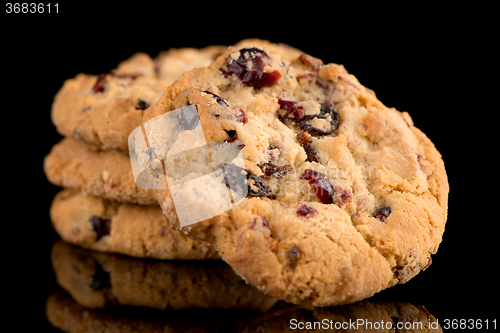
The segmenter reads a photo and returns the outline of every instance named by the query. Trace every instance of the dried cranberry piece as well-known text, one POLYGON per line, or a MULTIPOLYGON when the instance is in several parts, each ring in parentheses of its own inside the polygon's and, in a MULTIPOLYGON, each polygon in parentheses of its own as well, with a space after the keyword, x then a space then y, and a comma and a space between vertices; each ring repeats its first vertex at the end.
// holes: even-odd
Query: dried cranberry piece
POLYGON ((262 163, 258 165, 263 172, 265 174, 261 177, 264 178, 269 178, 273 177, 278 178, 282 178, 284 174, 285 174, 292 169, 289 165, 280 166, 270 163, 262 163))
POLYGON ((298 127, 303 130, 308 132, 310 134, 316 136, 321 136, 330 134, 338 128, 339 122, 339 115, 333 108, 325 103, 322 103, 320 109, 320 114, 314 115, 307 115, 302 118, 301 121, 297 122, 298 127), (310 121, 315 118, 326 119, 330 116, 331 117, 330 124, 329 128, 325 129, 318 129, 311 125, 310 121))
POLYGON ((417 154, 417 160, 419 164, 420 170, 424 170, 425 169, 425 165, 422 162, 422 155, 421 155, 417 153, 416 156, 417 154))
POLYGON ((380 208, 376 209, 376 212, 374 216, 375 217, 383 222, 385 222, 387 218, 391 213, 391 207, 382 207, 384 208, 380 208))
POLYGON ((315 213, 317 213, 317 210, 310 206, 306 204, 302 204, 297 211, 297 215, 305 217, 308 217, 315 213))
POLYGON ((240 112, 241 113, 237 116, 236 121, 245 124, 248 122, 248 117, 244 111, 240 109, 238 109, 240 112))
POLYGON ((352 202, 352 193, 349 189, 343 188, 339 186, 335 186, 334 189, 336 191, 335 200, 337 205, 342 208, 343 207, 347 204, 351 202, 352 202))
POLYGON ((308 180, 310 185, 314 188, 317 196, 321 202, 325 204, 329 204, 333 203, 333 196, 335 193, 333 187, 326 177, 321 173, 317 171, 309 169, 306 169, 303 175, 300 176, 300 179, 308 180))
POLYGON ((227 70, 221 69, 226 77, 233 74, 239 77, 242 83, 256 88, 267 87, 272 87, 281 76, 281 74, 276 70, 269 72, 264 72, 264 67, 271 64, 270 58, 263 50, 253 47, 248 47, 240 50, 240 54, 239 58, 235 60, 229 55, 226 61, 227 70))
POLYGON ((261 177, 257 176, 248 170, 244 168, 228 163, 224 163, 219 167, 225 172, 224 183, 237 193, 241 195, 246 192, 247 196, 256 197, 273 197, 273 194, 268 183, 262 180, 261 177), (245 175, 244 179, 241 175, 245 175))
POLYGON ((179 124, 183 131, 184 130, 193 130, 197 127, 199 123, 199 119, 198 110, 197 106, 191 104, 185 107, 184 107, 179 110, 178 119, 179 124))
POLYGON ((96 93, 100 92, 104 92, 105 88, 105 80, 106 76, 111 75, 113 74, 109 72, 104 73, 100 74, 96 83, 93 88, 93 92, 96 93))
POLYGON ((96 83, 93 88, 93 92, 96 93, 100 93, 105 91, 105 87, 106 79, 107 76, 110 76, 122 79, 129 78, 134 79, 141 75, 142 74, 118 74, 111 72, 106 72, 100 74, 96 83))
POLYGON ((256 219, 255 217, 249 229, 254 230, 256 227, 261 230, 265 230, 266 233, 269 233, 269 237, 272 237, 272 233, 271 231, 269 222, 265 216, 260 216, 261 226, 258 226, 258 220, 259 220, 256 216, 256 219))
POLYGON ((307 131, 301 131, 303 132, 299 133, 296 137, 299 142, 304 149, 307 155, 307 157, 306 161, 309 162, 318 162, 319 164, 319 157, 316 151, 313 149, 312 144, 312 139, 309 135, 307 131))
POLYGON ((296 119, 297 120, 301 120, 304 116, 303 106, 296 102, 283 100, 279 100, 278 102, 280 106, 280 108, 288 112, 288 118, 296 119))
POLYGON ((218 104, 224 106, 229 107, 229 106, 224 100, 224 99, 217 95, 209 91, 205 91, 207 90, 203 91, 204 92, 209 94, 213 96, 218 104))
POLYGON ((103 219, 103 218, 97 216, 93 216, 90 220, 92 224, 93 228, 97 235, 96 240, 96 241, 102 238, 102 237, 110 234, 111 226, 111 221, 107 219, 103 219))
POLYGON ((279 100, 280 109, 284 110, 288 112, 287 117, 294 121, 297 127, 304 131, 306 131, 310 134, 316 136, 321 136, 330 134, 339 127, 339 115, 331 106, 326 103, 322 103, 320 109, 320 113, 312 115, 305 115, 303 108, 298 102, 279 100), (324 119, 328 119, 330 116, 330 125, 325 129, 319 129, 311 125, 311 121, 315 118, 324 119))
MULTIPOLYGON (((219 105, 225 106, 226 107, 230 107, 225 101, 224 99, 217 95, 209 91, 202 91, 211 95, 212 95, 219 105)), ((238 109, 240 113, 236 118, 236 121, 246 124, 248 120, 248 118, 246 114, 242 109, 238 109)), ((215 117, 218 118, 221 116, 215 113, 215 117)))
POLYGON ((266 217, 264 216, 261 217, 262 221, 262 225, 265 227, 270 228, 269 222, 268 221, 266 217))

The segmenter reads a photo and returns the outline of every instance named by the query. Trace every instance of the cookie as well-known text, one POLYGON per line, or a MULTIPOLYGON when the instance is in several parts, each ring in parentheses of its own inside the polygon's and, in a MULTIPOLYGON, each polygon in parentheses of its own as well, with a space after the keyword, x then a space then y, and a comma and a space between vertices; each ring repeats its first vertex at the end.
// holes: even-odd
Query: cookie
POLYGON ((54 198, 50 210, 50 215, 53 227, 60 237, 66 241, 84 248, 105 252, 112 252, 137 257, 146 257, 160 259, 177 259, 190 260, 219 259, 218 255, 211 245, 202 241, 191 240, 178 231, 172 228, 162 213, 159 206, 152 206, 127 204, 83 194, 70 189, 63 189, 54 198))
POLYGON ((176 261, 141 259, 125 256, 86 250, 69 244, 59 240, 52 247, 51 260, 58 284, 71 294, 79 304, 92 308, 108 308, 120 305, 145 307, 164 310, 174 310, 198 308, 241 309, 260 313, 266 311, 276 303, 276 299, 261 292, 254 287, 244 282, 228 265, 221 261, 176 261))
POLYGON ((138 53, 119 64, 115 70, 98 75, 78 74, 74 78, 66 80, 61 88, 55 96, 51 111, 52 121, 61 135, 68 137, 73 137, 87 144, 100 149, 114 149, 127 151, 127 137, 133 129, 140 125, 144 109, 156 101, 168 85, 174 82, 178 75, 187 70, 200 66, 207 65, 226 48, 217 46, 212 46, 201 49, 174 49, 163 52, 155 59, 144 53, 138 53))
POLYGON ((159 205, 154 191, 137 186, 134 180, 129 156, 116 150, 100 151, 94 150, 72 138, 65 138, 58 143, 54 145, 44 160, 44 171, 49 181, 55 185, 72 189, 107 199, 123 202, 147 205, 159 205))
POLYGON ((164 214, 171 223, 190 237, 213 243, 221 256, 240 276, 263 291, 287 302, 324 306, 355 302, 396 284, 406 282, 428 266, 441 241, 447 216, 448 183, 443 161, 433 144, 413 123, 409 114, 386 106, 341 65, 324 63, 319 59, 271 43, 255 40, 242 42, 230 48, 209 66, 185 72, 145 114, 140 130, 133 132, 138 164, 153 184, 164 214), (183 218, 203 221, 185 226, 183 218), (239 156, 238 164, 230 161, 239 156))

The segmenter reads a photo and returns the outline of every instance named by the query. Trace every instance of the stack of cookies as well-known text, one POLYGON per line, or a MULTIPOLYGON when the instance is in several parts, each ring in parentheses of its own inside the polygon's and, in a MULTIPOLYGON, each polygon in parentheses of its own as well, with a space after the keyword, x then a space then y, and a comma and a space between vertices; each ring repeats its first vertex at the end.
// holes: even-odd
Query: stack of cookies
POLYGON ((214 259, 219 258, 215 250, 208 243, 192 241, 170 227, 159 208, 157 198, 153 191, 141 188, 135 184, 128 155, 128 136, 133 129, 140 125, 144 110, 158 99, 161 94, 185 70, 207 65, 226 48, 213 46, 203 49, 174 49, 163 52, 154 59, 143 53, 138 53, 119 64, 117 68, 99 75, 78 74, 75 78, 66 80, 54 99, 52 110, 52 121, 64 139, 53 147, 44 162, 45 173, 51 183, 65 188, 54 199, 50 213, 53 226, 58 234, 66 241, 89 249, 118 253, 139 257, 148 257, 160 259, 214 259))
POLYGON ((45 161, 45 170, 50 182, 66 188, 54 198, 51 215, 54 228, 65 241, 93 250, 160 259, 222 259, 245 281, 270 297, 292 303, 316 306, 327 306, 355 302, 396 284, 406 282, 428 266, 441 241, 447 216, 448 182, 441 156, 429 139, 415 127, 409 114, 384 106, 371 90, 365 87, 341 65, 329 64, 290 46, 252 39, 242 41, 230 47, 209 47, 204 49, 171 50, 153 59, 144 54, 137 54, 120 64, 115 70, 96 76, 82 74, 65 82, 54 101, 52 119, 57 129, 65 138, 55 145, 45 161), (201 155, 194 149, 171 159, 173 147, 164 139, 174 131, 189 136, 200 124, 208 150, 211 154, 228 145, 238 148, 241 158, 240 164, 201 155), (150 181, 162 185, 147 189, 137 185, 129 155, 129 135, 138 127, 133 141, 143 143, 132 148, 150 181), (207 168, 222 176, 233 205, 231 209, 219 210, 217 201, 220 193, 206 180, 207 168), (166 115, 184 109, 192 113, 179 112, 177 128, 152 126, 166 115), (204 219, 186 225, 183 214, 204 219))
POLYGON ((52 262, 58 283, 82 305, 92 308, 101 308, 115 303, 166 309, 175 309, 195 307, 242 308, 263 311, 271 307, 277 300, 264 294, 235 275, 232 269, 221 261, 213 246, 205 242, 192 240, 170 226, 161 210, 154 192, 137 186, 134 180, 128 153, 127 141, 131 130, 140 125, 145 109, 157 100, 163 91, 184 71, 210 64, 226 47, 213 46, 202 49, 173 49, 163 52, 154 59, 143 53, 138 53, 119 64, 117 68, 99 75, 80 74, 66 81, 55 97, 52 110, 52 119, 58 132, 65 137, 54 146, 44 160, 44 170, 50 182, 64 188, 54 197, 50 212, 52 226, 66 243, 55 243, 52 254, 52 262), (159 282, 156 286, 140 285, 144 270, 148 271, 152 278, 159 282), (161 259, 162 262, 141 261, 132 257, 161 259), (127 278, 127 283, 123 283, 125 273, 140 279, 127 278), (194 264, 182 263, 178 260, 189 260, 194 264), (127 266, 126 273, 116 267, 127 266), (103 252, 100 256, 87 250, 103 252), (126 257, 118 257, 111 254, 122 254, 126 257), (195 263, 203 260, 206 264, 195 263), (157 296, 144 297, 153 294, 157 296))

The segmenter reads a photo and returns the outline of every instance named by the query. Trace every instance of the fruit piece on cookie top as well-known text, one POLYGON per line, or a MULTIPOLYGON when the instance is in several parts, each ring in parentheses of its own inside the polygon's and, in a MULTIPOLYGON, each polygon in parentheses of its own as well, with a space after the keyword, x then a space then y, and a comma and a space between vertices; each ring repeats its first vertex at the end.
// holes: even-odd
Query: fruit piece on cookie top
MULTIPOLYGON (((431 141, 414 126, 409 115, 383 105, 371 90, 364 87, 341 65, 324 63, 320 60, 291 47, 258 40, 244 40, 230 47, 210 65, 186 72, 168 88, 163 96, 144 113, 143 128, 163 114, 191 105, 195 105, 208 147, 231 143, 237 146, 243 159, 243 164, 232 167, 211 159, 208 170, 231 169, 243 175, 247 186, 246 197, 231 209, 214 217, 181 229, 189 236, 213 242, 221 255, 240 275, 266 292, 294 303, 308 301, 315 305, 329 305, 349 302, 363 298, 394 284, 404 282, 428 266, 430 254, 435 253, 440 242, 446 220, 448 185, 443 161, 431 141)), ((150 127, 144 132, 155 154, 147 154, 149 165, 163 165, 166 175, 177 181, 200 178, 208 173, 199 154, 187 154, 179 158, 176 169, 164 163, 168 149, 154 144, 164 142, 165 132, 150 127)), ((193 211, 209 209, 203 200, 213 195, 213 189, 200 183, 182 202, 193 211)), ((180 228, 172 193, 168 187, 156 191, 162 209, 170 222, 180 228)))

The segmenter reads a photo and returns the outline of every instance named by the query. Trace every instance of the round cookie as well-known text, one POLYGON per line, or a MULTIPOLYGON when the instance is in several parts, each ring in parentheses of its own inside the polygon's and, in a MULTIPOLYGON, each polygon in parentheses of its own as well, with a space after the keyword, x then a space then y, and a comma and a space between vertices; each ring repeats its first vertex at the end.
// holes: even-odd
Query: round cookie
POLYGON ((92 308, 106 308, 118 305, 138 306, 166 310, 174 310, 194 308, 244 309, 259 312, 265 312, 275 304, 278 300, 259 291, 253 286, 245 283, 228 265, 221 261, 182 261, 148 260, 86 250, 69 244, 59 240, 52 247, 51 260, 58 284, 71 294, 79 304, 92 308))
POLYGON ((119 64, 115 70, 97 75, 79 74, 74 78, 66 80, 61 88, 55 96, 51 111, 52 121, 61 135, 68 137, 73 137, 87 144, 100 149, 114 149, 126 151, 128 136, 133 129, 140 125, 144 109, 156 101, 168 85, 174 82, 178 75, 187 70, 197 67, 207 65, 226 48, 221 46, 210 46, 202 49, 187 48, 183 49, 174 49, 160 53, 157 58, 153 59, 145 53, 138 53, 119 64))
POLYGON ((89 249, 105 252, 118 253, 141 258, 196 260, 213 259, 219 259, 218 255, 211 245, 202 241, 191 240, 170 226, 163 215, 159 206, 150 206, 121 203, 84 194, 68 189, 64 189, 55 196, 50 209, 50 215, 53 227, 62 239, 70 243, 89 249))
POLYGON ((147 205, 159 205, 156 196, 152 190, 141 188, 135 183, 129 157, 125 154, 115 150, 101 151, 96 151, 72 138, 65 138, 58 143, 54 145, 44 160, 44 171, 49 181, 55 185, 72 189, 107 199, 123 202, 147 205))
MULTIPOLYGON (((178 167, 172 161, 164 144, 169 132, 156 125, 164 114, 184 107, 197 112, 207 145, 213 148, 231 143, 240 149, 244 163, 237 166, 227 162, 218 164, 211 160, 213 172, 225 173, 225 185, 230 188, 234 207, 216 216, 182 228, 173 199, 177 194, 166 182, 155 191, 167 220, 190 237, 213 243, 221 256, 245 280, 267 293, 289 302, 324 306, 357 301, 398 283, 404 283, 428 266, 441 241, 447 215, 448 181, 441 156, 429 139, 414 126, 408 113, 384 106, 370 89, 365 88, 342 65, 326 64, 311 56, 271 43, 252 40, 231 47, 209 66, 185 72, 144 115, 142 127, 143 140, 148 147, 137 152, 141 166, 150 166, 152 176, 161 180, 161 175, 183 184, 188 184, 186 180, 200 179, 207 173, 199 154, 185 154, 178 167), (243 185, 234 179, 239 175, 246 179, 243 185)), ((210 209, 203 202, 217 195, 212 187, 195 180, 191 196, 183 196, 182 206, 195 212, 210 209)), ((188 120, 179 116, 179 126, 186 132, 190 130, 188 120)))

